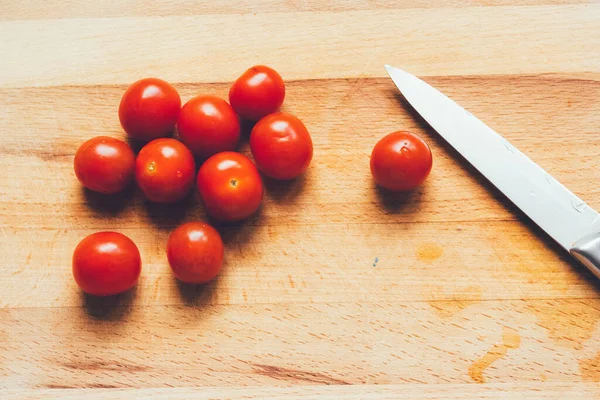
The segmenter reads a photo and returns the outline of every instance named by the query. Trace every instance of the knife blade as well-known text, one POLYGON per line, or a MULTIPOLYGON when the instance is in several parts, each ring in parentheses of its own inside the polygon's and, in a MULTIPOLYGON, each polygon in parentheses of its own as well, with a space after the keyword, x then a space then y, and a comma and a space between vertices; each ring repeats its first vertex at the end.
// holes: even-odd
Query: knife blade
POLYGON ((600 278, 600 215, 583 201, 500 135, 455 102, 433 87, 410 73, 385 64, 388 74, 405 99, 426 122, 514 204, 563 248, 591 271, 596 277, 600 278))

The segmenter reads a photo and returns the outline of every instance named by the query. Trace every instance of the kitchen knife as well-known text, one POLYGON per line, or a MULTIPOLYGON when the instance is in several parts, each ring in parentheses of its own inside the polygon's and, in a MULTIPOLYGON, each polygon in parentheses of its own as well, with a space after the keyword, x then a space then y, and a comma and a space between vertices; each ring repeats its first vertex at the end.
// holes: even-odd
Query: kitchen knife
POLYGON ((400 69, 386 65, 386 69, 391 78, 404 97, 426 122, 497 188, 552 238, 597 277, 600 278, 600 215, 496 132, 442 93, 420 79, 400 69))

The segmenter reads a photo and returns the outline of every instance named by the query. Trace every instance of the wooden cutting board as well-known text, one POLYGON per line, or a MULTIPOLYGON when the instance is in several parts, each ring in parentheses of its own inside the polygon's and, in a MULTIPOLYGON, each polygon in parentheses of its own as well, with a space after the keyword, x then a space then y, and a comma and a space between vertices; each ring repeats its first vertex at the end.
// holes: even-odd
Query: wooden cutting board
POLYGON ((244 0, 207 2, 69 1, 0 1, 0 388, 5 399, 73 398, 110 399, 269 398, 542 398, 571 399, 600 397, 600 285, 520 213, 407 108, 382 67, 386 62, 423 77, 490 125, 596 209, 600 209, 600 9, 599 1, 556 0, 490 1, 322 1, 244 0), (226 244, 226 263, 219 279, 205 287, 183 287, 175 281, 166 263, 165 244, 169 231, 182 222, 206 218, 196 196, 176 207, 147 204, 137 189, 109 201, 83 191, 72 173, 73 154, 83 140, 99 134, 125 138, 116 116, 119 100, 128 83, 149 75, 172 81, 184 101, 201 92, 227 97, 229 85, 244 69, 260 62, 280 70, 288 85, 284 110, 301 117, 312 134, 316 155, 307 175, 290 184, 267 183, 268 193, 260 213, 239 226, 219 227, 226 244), (138 287, 126 294, 105 300, 83 296, 74 283, 70 270, 72 250, 85 235, 100 230, 117 230, 133 238, 141 250, 144 268, 138 287), (410 195, 391 196, 376 190, 368 169, 371 147, 385 134, 403 128, 422 135, 433 148, 434 168, 425 185, 410 195))

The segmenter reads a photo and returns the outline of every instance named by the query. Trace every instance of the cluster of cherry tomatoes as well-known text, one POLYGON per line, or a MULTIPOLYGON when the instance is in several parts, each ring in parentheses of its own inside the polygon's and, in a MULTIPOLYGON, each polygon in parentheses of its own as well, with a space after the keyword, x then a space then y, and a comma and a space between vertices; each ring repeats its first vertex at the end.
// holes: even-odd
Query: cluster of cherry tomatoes
MULTIPOLYGON (((90 190, 105 194, 113 194, 124 191, 134 180, 149 201, 168 204, 178 202, 188 195, 196 183, 197 190, 208 214, 220 221, 238 221, 246 219, 258 210, 263 199, 264 189, 260 173, 277 180, 292 180, 306 171, 313 157, 313 145, 311 137, 303 122, 291 114, 278 111, 285 98, 285 83, 276 71, 260 64, 245 71, 232 85, 229 92, 229 102, 214 95, 197 95, 182 106, 179 94, 173 86, 161 79, 147 78, 133 83, 124 93, 119 108, 119 120, 129 138, 145 143, 137 155, 125 141, 105 136, 98 136, 84 142, 75 154, 74 171, 81 184, 90 190), (255 123, 250 134, 249 144, 254 163, 246 156, 236 151, 241 135, 240 118, 255 123), (176 129, 179 141, 171 136, 176 129), (196 174, 197 163, 201 166, 196 174)), ((81 290, 92 295, 113 295, 127 290, 136 284, 141 272, 141 256, 135 243, 123 234, 115 232, 97 232, 86 237, 77 246, 73 255, 73 275, 81 290)), ((222 267, 224 249, 221 237, 216 229, 204 222, 189 222, 172 230, 167 243, 167 258, 175 276, 185 283, 205 283, 215 278, 222 267)))
MULTIPOLYGON (((273 69, 262 65, 249 68, 231 85, 228 102, 214 95, 198 95, 183 105, 176 89, 165 81, 154 78, 145 78, 132 84, 123 95, 119 108, 119 120, 129 138, 146 143, 136 156, 128 144, 115 138, 100 136, 88 140, 81 145, 74 158, 75 173, 82 186, 105 195, 124 191, 134 180, 148 200, 157 203, 175 203, 183 199, 196 186, 207 213, 219 221, 242 221, 257 211, 263 199, 264 189, 260 173, 277 180, 295 179, 306 171, 313 157, 313 145, 310 134, 303 123, 293 115, 278 111, 285 99, 285 85, 280 75, 273 69), (240 119, 255 122, 248 141, 254 162, 236 150, 241 133, 240 119), (170 137, 176 129, 180 140, 170 137), (201 166, 196 174, 197 161, 201 166)), ((80 288, 86 293, 103 296, 118 294, 136 285, 141 272, 141 256, 135 243, 123 234, 115 232, 97 232, 86 237, 77 246, 73 255, 73 275, 80 288)), ((392 191, 407 191, 419 186, 431 172, 432 156, 428 146, 418 135, 405 131, 398 131, 385 136, 373 148, 370 163, 371 174, 378 185, 392 191)), ((174 229, 169 236, 166 247, 167 259, 175 277, 186 283, 206 283, 217 276, 223 264, 224 246, 219 232, 206 222, 188 222, 174 229)))

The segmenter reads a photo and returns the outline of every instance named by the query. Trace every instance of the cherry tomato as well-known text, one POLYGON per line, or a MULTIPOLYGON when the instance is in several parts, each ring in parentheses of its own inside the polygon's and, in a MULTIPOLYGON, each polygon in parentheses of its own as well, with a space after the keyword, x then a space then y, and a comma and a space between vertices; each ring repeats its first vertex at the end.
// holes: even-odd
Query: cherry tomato
POLYGON ((135 176, 139 187, 150 201, 160 203, 172 203, 183 199, 193 187, 195 171, 195 160, 189 149, 179 141, 171 138, 160 138, 150 142, 141 149, 136 160, 135 176))
POLYGON ((272 178, 282 180, 292 179, 304 173, 312 160, 313 152, 313 146, 310 134, 303 123, 295 116, 280 112, 271 114, 261 119, 252 129, 250 137, 250 146, 252 154, 259 169, 266 175, 272 178))
POLYGON ((249 120, 256 121, 265 116, 278 110, 284 101, 285 95, 285 87, 282 77, 274 70, 268 66, 258 65, 250 68, 243 73, 232 85, 229 92, 229 97, 230 103, 234 110, 242 117, 249 120))
POLYGON ((72 262, 72 272, 77 285, 85 292, 92 295, 101 296, 115 295, 130 289, 136 284, 141 272, 141 258, 138 248, 130 238, 120 233, 107 231, 94 233, 84 238, 74 250, 72 262))
POLYGON ((207 212, 215 218, 225 221, 238 221, 246 218, 258 210, 263 198, 263 184, 259 172, 250 159, 242 154, 234 152, 223 152, 215 155, 206 160, 199 170, 197 178, 198 191, 204 203, 207 212))
POLYGON ((122 141, 117 139, 105 136, 98 136, 86 141, 80 146, 75 155, 74 162, 74 170, 77 178, 83 186, 93 191, 106 194, 112 194, 122 191, 132 182, 134 175, 134 170, 135 156, 129 145, 122 141))
POLYGON ((173 230, 169 237, 167 244, 167 257, 171 268, 175 276, 180 280, 186 283, 200 284, 205 283, 215 278, 221 269, 223 263, 224 249, 222 240, 220 234, 211 226, 202 222, 190 222, 182 225, 173 230))
POLYGON ((429 174, 432 168, 432 155, 429 147, 425 141, 415 134, 405 131, 398 131, 389 134, 380 140, 375 146, 371 154, 370 167, 372 175, 376 182, 383 187, 393 191, 403 191, 410 190, 422 184, 429 174))
POLYGON ((131 84, 122 97, 119 108, 119 118, 124 131, 132 138, 144 141, 149 141, 161 137, 169 136, 172 132, 177 120, 181 106, 181 99, 176 89, 168 83, 160 79, 154 78, 145 78, 131 84))
POLYGON ((240 124, 238 118, 233 109, 226 101, 216 96, 206 95, 195 97, 187 102, 181 110, 177 124, 178 132, 181 139, 190 149, 194 153, 204 159, 222 151, 233 151, 237 146, 240 136, 240 124))

